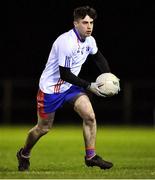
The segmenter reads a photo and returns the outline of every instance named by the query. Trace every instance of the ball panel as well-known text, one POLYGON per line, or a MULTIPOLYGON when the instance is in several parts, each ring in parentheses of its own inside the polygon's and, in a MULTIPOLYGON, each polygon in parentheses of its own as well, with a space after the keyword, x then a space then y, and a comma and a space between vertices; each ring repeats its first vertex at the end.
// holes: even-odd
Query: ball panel
POLYGON ((118 94, 118 92, 120 89, 119 84, 119 80, 114 74, 110 73, 104 73, 100 75, 99 75, 96 80, 96 82, 101 83, 103 83, 103 85, 99 87, 99 88, 102 93, 107 95, 110 96, 117 94, 118 94))

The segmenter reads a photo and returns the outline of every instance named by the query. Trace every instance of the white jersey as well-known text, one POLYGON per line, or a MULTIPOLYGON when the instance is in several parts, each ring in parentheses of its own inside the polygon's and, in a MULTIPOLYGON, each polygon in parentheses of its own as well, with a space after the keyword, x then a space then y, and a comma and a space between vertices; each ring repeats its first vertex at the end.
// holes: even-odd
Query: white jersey
POLYGON ((73 85, 69 83, 64 81, 60 78, 59 66, 66 67, 70 68, 71 72, 75 75, 78 76, 79 73, 81 69, 82 65, 86 60, 88 55, 91 54, 96 54, 97 50, 98 50, 97 47, 95 39, 91 36, 87 37, 86 38, 84 42, 81 42, 75 29, 73 29, 59 36, 54 42, 47 61, 45 68, 40 78, 39 87, 44 93, 50 94, 57 93, 61 93, 69 89, 69 88, 73 85))

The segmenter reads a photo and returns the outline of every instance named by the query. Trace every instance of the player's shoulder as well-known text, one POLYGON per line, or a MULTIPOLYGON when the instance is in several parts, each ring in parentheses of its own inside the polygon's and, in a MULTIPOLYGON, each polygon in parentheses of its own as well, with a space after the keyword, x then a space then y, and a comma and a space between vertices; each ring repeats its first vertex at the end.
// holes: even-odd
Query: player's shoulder
POLYGON ((58 42, 67 41, 73 38, 73 35, 72 30, 68 30, 70 31, 65 32, 58 36, 55 42, 58 42))
POLYGON ((89 46, 93 48, 97 46, 95 38, 92 36, 90 36, 86 38, 86 42, 88 45, 89 46))
POLYGON ((73 33, 73 32, 74 31, 70 30, 66 32, 65 32, 58 36, 54 43, 55 44, 59 45, 63 45, 65 47, 69 46, 71 48, 72 45, 74 41, 75 36, 74 38, 73 33))
POLYGON ((61 50, 61 52, 69 53, 69 54, 73 52, 74 52, 75 44, 73 38, 72 32, 70 29, 69 31, 64 33, 57 37, 57 38, 53 44, 53 48, 61 50))
POLYGON ((96 43, 96 41, 94 37, 92 36, 90 36, 86 38, 87 41, 91 43, 96 43))

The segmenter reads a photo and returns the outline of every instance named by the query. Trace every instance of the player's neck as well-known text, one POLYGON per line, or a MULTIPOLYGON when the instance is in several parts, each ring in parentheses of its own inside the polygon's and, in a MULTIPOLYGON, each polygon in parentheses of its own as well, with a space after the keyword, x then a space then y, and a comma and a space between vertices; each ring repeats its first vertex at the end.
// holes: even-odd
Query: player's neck
POLYGON ((78 39, 82 42, 86 41, 85 40, 85 38, 82 38, 79 33, 77 29, 74 27, 73 30, 75 33, 78 39))

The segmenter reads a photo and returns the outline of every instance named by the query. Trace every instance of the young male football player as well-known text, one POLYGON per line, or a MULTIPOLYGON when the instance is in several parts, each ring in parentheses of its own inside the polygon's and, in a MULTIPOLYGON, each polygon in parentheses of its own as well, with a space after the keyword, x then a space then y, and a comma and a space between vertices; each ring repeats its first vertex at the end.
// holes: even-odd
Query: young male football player
POLYGON ((100 85, 95 82, 88 82, 85 80, 78 77, 78 75, 84 62, 85 62, 89 54, 94 57, 94 61, 98 67, 101 73, 110 72, 109 66, 106 60, 97 47, 95 39, 91 36, 93 29, 94 21, 97 15, 95 9, 91 8, 88 6, 82 6, 84 7, 79 7, 74 10, 74 28, 63 34, 58 37, 53 44, 49 57, 44 70, 40 78, 39 87, 37 98, 38 121, 35 127, 32 128, 29 132, 24 146, 17 152, 18 164, 18 170, 21 171, 29 170, 30 162, 30 153, 33 147, 37 141, 51 129, 53 123, 54 117, 56 110, 62 106, 66 102, 70 102, 75 110, 83 120, 83 131, 85 146, 85 164, 88 166, 97 166, 103 169, 110 169, 113 165, 112 163, 104 160, 96 154, 95 148, 96 132, 96 123, 95 114, 90 101, 85 91, 86 90, 90 91, 98 96, 103 96, 100 91, 98 87, 100 85))

